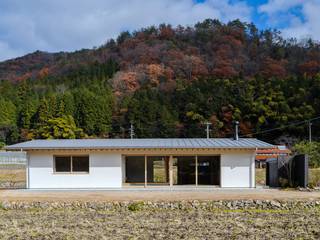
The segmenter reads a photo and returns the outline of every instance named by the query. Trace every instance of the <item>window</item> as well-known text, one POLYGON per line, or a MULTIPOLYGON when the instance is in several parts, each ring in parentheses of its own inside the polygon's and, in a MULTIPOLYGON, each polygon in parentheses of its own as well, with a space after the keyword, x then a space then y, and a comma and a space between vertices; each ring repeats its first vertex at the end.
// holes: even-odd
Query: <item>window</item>
POLYGON ((89 156, 55 156, 54 160, 55 164, 55 172, 60 173, 88 173, 89 171, 89 156))
POLYGON ((89 157, 87 156, 75 156, 73 157, 72 158, 72 171, 75 172, 89 172, 89 157))
POLYGON ((58 172, 71 172, 71 157, 55 157, 55 171, 58 172))

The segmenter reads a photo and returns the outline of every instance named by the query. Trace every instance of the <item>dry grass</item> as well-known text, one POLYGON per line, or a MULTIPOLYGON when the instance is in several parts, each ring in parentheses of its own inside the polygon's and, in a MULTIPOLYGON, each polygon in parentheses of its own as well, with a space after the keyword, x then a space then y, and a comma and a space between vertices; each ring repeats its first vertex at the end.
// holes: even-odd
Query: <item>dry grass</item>
POLYGON ((316 168, 312 169, 309 169, 309 185, 315 187, 320 187, 320 168, 316 168))
MULTIPOLYGON (((154 163, 154 182, 157 183, 169 183, 166 178, 166 171, 164 166, 163 165, 163 164, 156 163, 155 165, 154 163)), ((173 166, 173 183, 176 184, 177 184, 177 166, 173 166)))
POLYGON ((0 169, 0 188, 21 188, 25 187, 26 181, 26 170, 24 169, 0 169))
POLYGON ((256 179, 256 185, 265 185, 266 183, 266 169, 264 168, 256 168, 256 173, 255 171, 256 179))
POLYGON ((82 209, 72 210, 64 209, 48 210, 35 209, 31 210, 0 210, 0 239, 320 239, 320 230, 319 226, 320 218, 320 214, 319 209, 313 209, 305 210, 301 209, 272 211, 273 210, 262 210, 258 211, 254 210, 218 210, 208 211, 202 210, 194 211, 196 210, 185 211, 181 210, 129 211, 107 211, 87 209, 82 209))
POLYGON ((154 165, 154 182, 157 183, 164 183, 168 182, 166 180, 166 174, 164 166, 160 165, 154 165))

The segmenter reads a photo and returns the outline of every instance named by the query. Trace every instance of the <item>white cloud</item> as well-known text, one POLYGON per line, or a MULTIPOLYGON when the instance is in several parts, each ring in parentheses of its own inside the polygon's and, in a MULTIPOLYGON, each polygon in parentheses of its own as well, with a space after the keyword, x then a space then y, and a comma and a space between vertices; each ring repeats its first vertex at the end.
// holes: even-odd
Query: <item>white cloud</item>
POLYGON ((282 11, 280 12, 284 12, 293 7, 297 5, 301 4, 306 1, 304 0, 269 0, 267 3, 260 6, 259 6, 258 10, 261 12, 263 12, 268 14, 272 14, 282 11))
POLYGON ((279 24, 279 20, 283 19, 287 19, 287 26, 280 29, 282 32, 284 37, 295 37, 299 39, 309 38, 310 37, 317 40, 320 40, 320 29, 319 25, 320 21, 320 1, 318 0, 269 0, 266 4, 262 5, 258 9, 260 13, 264 13, 268 15, 270 25, 275 27, 279 24), (292 11, 294 7, 300 9, 299 13, 292 11))
POLYGON ((52 51, 67 51, 85 48, 89 48, 103 44, 108 39, 117 36, 122 30, 133 30, 152 25, 157 25, 164 22, 169 23, 175 26, 179 24, 190 25, 207 18, 217 18, 223 21, 233 20, 236 18, 246 21, 250 21, 251 17, 251 9, 244 1, 216 0, 208 0, 203 3, 196 3, 192 0, 79 0, 30 0, 26 1, 14 0, 1 0, 0 5, 0 50, 0 60, 6 59, 37 50, 52 51))

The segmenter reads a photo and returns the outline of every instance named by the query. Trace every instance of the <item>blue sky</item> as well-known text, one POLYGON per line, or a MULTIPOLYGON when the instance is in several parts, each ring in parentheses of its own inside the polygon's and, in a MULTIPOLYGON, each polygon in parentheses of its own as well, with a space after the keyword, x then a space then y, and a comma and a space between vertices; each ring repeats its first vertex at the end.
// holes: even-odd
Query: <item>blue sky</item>
POLYGON ((72 51, 84 48, 90 48, 101 45, 109 39, 115 37, 123 30, 133 30, 152 25, 157 25, 164 22, 175 26, 179 24, 186 25, 192 25, 207 18, 215 18, 225 22, 236 19, 255 23, 260 29, 275 28, 281 30, 284 38, 295 37, 299 40, 311 37, 316 40, 320 40, 320 0, 53 0, 0 0, 0 61, 20 56, 38 50, 53 52, 62 51, 72 51))

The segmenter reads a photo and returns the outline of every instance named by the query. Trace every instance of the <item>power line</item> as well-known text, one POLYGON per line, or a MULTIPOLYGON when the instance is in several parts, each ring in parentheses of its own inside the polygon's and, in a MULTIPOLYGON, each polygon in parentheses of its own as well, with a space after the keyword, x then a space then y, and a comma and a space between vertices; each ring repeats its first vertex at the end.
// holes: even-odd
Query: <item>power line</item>
POLYGON ((279 127, 268 129, 261 131, 260 131, 253 133, 242 135, 240 136, 243 137, 255 135, 266 133, 274 131, 283 129, 289 127, 293 126, 300 125, 307 123, 311 123, 313 121, 320 119, 320 116, 317 116, 317 117, 306 120, 301 121, 297 122, 293 122, 289 124, 279 127))
MULTIPOLYGON (((285 125, 278 127, 263 130, 247 134, 240 135, 239 137, 245 137, 272 132, 278 130, 284 129, 290 127, 304 124, 308 124, 309 128, 309 132, 308 133, 310 142, 312 139, 312 131, 313 121, 318 120, 320 119, 320 116, 318 116, 313 118, 305 120, 292 122, 286 125, 285 125)), ((200 127, 201 123, 194 124, 189 125, 188 123, 187 126, 183 124, 179 126, 177 123, 168 123, 170 124, 166 124, 166 126, 170 126, 175 128, 180 134, 186 134, 190 130, 190 126, 193 130, 198 130, 203 129, 203 126, 201 126, 200 127)), ((113 134, 122 134, 124 137, 124 134, 129 134, 130 138, 134 138, 136 129, 134 128, 133 124, 130 124, 130 128, 128 129, 124 129, 120 126, 120 131, 111 131, 108 133, 113 134)), ((147 127, 143 127, 139 126, 137 130, 150 131, 154 131, 159 129, 159 127, 157 127, 151 125, 151 126, 147 127)), ((211 123, 209 122, 205 122, 207 123, 202 123, 202 125, 206 125, 205 133, 206 131, 206 137, 208 138, 210 137, 210 133, 212 130, 210 129, 211 123)), ((148 124, 152 124, 152 123, 156 124, 158 122, 148 122, 148 124)))

